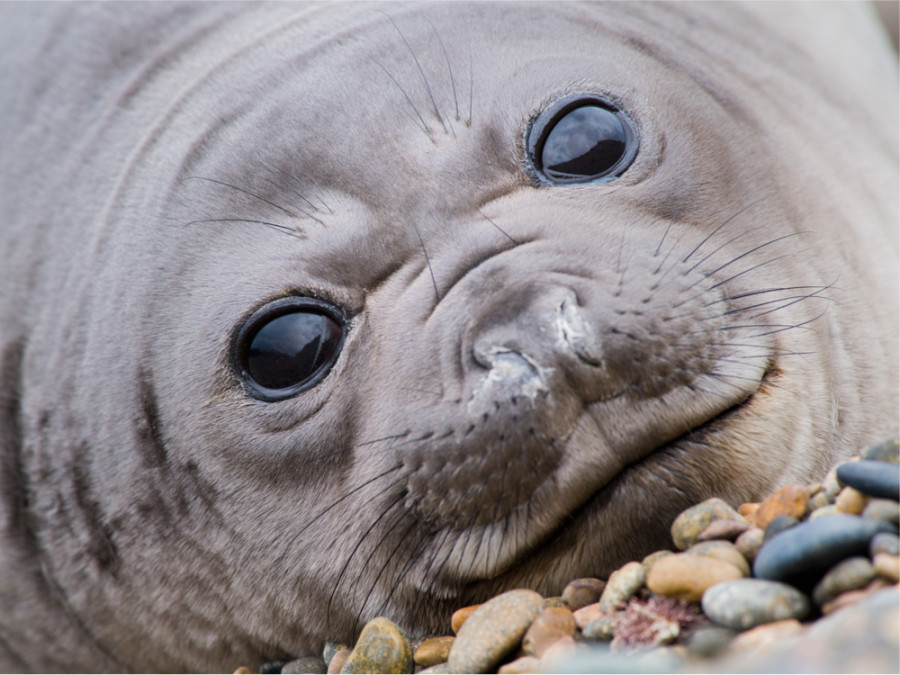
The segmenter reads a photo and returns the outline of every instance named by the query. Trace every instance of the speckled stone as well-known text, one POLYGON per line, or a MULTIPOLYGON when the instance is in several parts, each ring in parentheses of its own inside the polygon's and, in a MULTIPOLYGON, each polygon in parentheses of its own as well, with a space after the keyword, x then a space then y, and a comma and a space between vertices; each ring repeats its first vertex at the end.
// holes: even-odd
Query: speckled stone
POLYGON ((852 487, 869 496, 900 501, 900 467, 891 463, 868 460, 862 460, 855 462, 848 462, 837 466, 837 479, 845 485, 852 487))
POLYGON ((756 557, 753 567, 754 574, 757 578, 791 583, 801 588, 808 587, 818 581, 822 574, 842 559, 867 552, 870 539, 877 533, 894 529, 890 524, 849 515, 837 515, 803 523, 781 533, 763 545, 756 557))
POLYGON ((569 609, 574 610, 579 609, 584 606, 598 602, 605 587, 605 582, 596 578, 582 578, 573 580, 567 584, 562 593, 562 598, 565 604, 569 609))
POLYGON ((652 568, 647 579, 647 585, 653 593, 690 602, 699 602, 705 591, 711 586, 723 581, 742 578, 742 573, 738 568, 727 562, 712 557, 698 556, 683 553, 660 559, 652 568))
POLYGON ((887 553, 891 555, 900 555, 900 536, 892 532, 882 532, 875 535, 870 541, 869 554, 872 559, 879 553, 887 553))
POLYGON ((478 609, 481 605, 470 605, 456 610, 451 617, 451 628, 454 634, 458 634, 460 629, 463 624, 474 611, 478 609))
POLYGON ((687 549, 686 554, 710 557, 718 559, 731 564, 738 568, 744 577, 749 577, 751 574, 750 566, 745 556, 739 551, 735 545, 729 542, 720 540, 711 540, 713 541, 700 542, 687 549))
POLYGON ((873 569, 878 575, 894 583, 900 581, 900 556, 883 553, 878 553, 873 560, 873 569))
POLYGON ((734 543, 736 547, 748 561, 753 561, 763 543, 764 537, 764 531, 760 528, 751 528, 739 536, 734 543))
POLYGON ((532 590, 518 589, 494 597, 472 613, 459 630, 449 655, 448 661, 451 671, 458 673, 485 673, 495 669, 504 657, 517 646, 531 623, 542 612, 543 598, 532 590))
POLYGON ((336 675, 342 672, 342 669, 351 654, 351 649, 341 649, 335 653, 329 662, 327 671, 328 675, 336 675))
POLYGON ((611 641, 614 637, 618 621, 616 615, 603 615, 588 623, 582 630, 583 637, 590 639, 602 641, 611 641))
POLYGON ((566 636, 571 637, 576 631, 576 621, 571 611, 561 607, 551 607, 543 610, 532 623, 526 632, 522 641, 522 649, 525 654, 541 657, 547 649, 559 639, 566 636))
POLYGON ((861 515, 866 518, 887 522, 896 526, 900 524, 900 503, 892 500, 877 498, 870 498, 866 506, 861 515))
POLYGON ((413 655, 413 659, 416 664, 423 667, 430 667, 447 661, 450 649, 454 641, 454 637, 450 636, 443 636, 441 637, 434 637, 423 640, 420 645, 416 648, 413 655))
POLYGON ((712 521, 698 536, 697 541, 700 542, 718 540, 734 541, 738 536, 750 528, 749 523, 723 519, 712 521))
POLYGON ((864 587, 875 577, 876 572, 868 558, 859 556, 854 556, 841 561, 827 572, 815 587, 812 594, 814 602, 820 607, 845 592, 859 589, 864 587))
POLYGON ((599 602, 601 612, 622 608, 633 595, 644 585, 646 578, 643 566, 638 562, 629 562, 614 572, 610 576, 599 602))
POLYGON ((695 543, 700 534, 714 521, 723 519, 746 523, 746 519, 725 502, 717 498, 712 498, 684 511, 676 518, 671 527, 672 540, 679 550, 685 550, 695 543))
POLYGON ((894 437, 868 447, 861 454, 861 459, 893 463, 894 464, 900 464, 900 437, 894 437))
POLYGON ((796 619, 801 620, 809 614, 811 607, 808 598, 796 589, 784 583, 749 578, 722 582, 709 588, 703 596, 701 605, 708 618, 717 624, 735 630, 743 631, 762 624, 788 619, 796 619))
POLYGON ((411 673, 414 667, 412 649, 408 638, 402 630, 386 618, 379 617, 366 624, 353 650, 340 672, 344 674, 367 673, 411 673))
POLYGON ((322 658, 314 656, 298 658, 288 662, 281 668, 280 672, 284 675, 313 674, 318 674, 325 675, 327 672, 327 666, 322 658))
POLYGON ((325 664, 330 664, 332 659, 337 652, 344 650, 349 650, 348 645, 342 643, 330 642, 331 641, 325 643, 322 654, 322 657, 325 664))
POLYGON ((851 515, 860 515, 868 503, 869 497, 855 489, 849 486, 842 489, 840 493, 836 496, 834 504, 839 512, 851 515))
POLYGON ((761 503, 755 514, 755 522, 756 526, 766 529, 775 518, 782 516, 789 516, 798 520, 803 518, 809 510, 809 495, 805 487, 798 485, 788 485, 779 489, 770 497, 761 503))

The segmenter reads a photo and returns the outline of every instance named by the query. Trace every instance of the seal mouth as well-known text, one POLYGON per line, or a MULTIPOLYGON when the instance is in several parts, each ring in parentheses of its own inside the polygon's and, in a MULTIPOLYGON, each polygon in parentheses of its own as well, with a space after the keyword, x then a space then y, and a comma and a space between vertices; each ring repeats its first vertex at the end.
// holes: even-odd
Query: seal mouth
MULTIPOLYGON (((549 530, 537 540, 499 561, 491 577, 471 581, 465 584, 464 596, 472 598, 479 597, 485 592, 494 593, 504 589, 525 585, 539 585, 548 572, 548 567, 563 562, 566 556, 572 556, 566 578, 574 578, 579 575, 602 573, 595 560, 588 556, 572 552, 585 549, 583 540, 586 533, 595 532, 598 519, 617 500, 616 496, 636 474, 672 458, 688 446, 714 445, 708 441, 732 426, 739 426, 739 419, 753 404, 758 397, 767 395, 779 373, 778 367, 769 363, 756 389, 738 401, 672 439, 663 442, 625 464, 601 486, 595 490, 580 504, 563 515, 558 526, 549 530)), ((673 493, 672 503, 678 502, 686 495, 677 485, 667 484, 673 493)), ((660 496, 648 496, 648 503, 659 502, 660 496)), ((691 496, 688 501, 695 504, 696 496, 691 496)), ((669 522, 664 522, 664 529, 668 532, 669 522)), ((650 525, 659 528, 660 520, 650 525)), ((613 569, 618 561, 610 560, 613 569)))

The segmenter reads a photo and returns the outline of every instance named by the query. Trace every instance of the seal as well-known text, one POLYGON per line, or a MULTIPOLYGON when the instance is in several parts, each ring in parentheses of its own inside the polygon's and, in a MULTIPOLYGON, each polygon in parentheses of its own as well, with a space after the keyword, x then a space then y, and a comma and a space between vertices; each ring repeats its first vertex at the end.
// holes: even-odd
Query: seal
POLYGON ((783 483, 814 480, 839 458, 897 430, 897 69, 879 26, 861 5, 632 4, 340 5, 173 3, 128 5, 20 3, 0 9, 3 78, 0 253, 0 463, 3 538, 0 547, 0 666, 16 671, 210 671, 317 651, 325 639, 352 639, 365 621, 382 614, 414 633, 442 630, 448 610, 515 586, 553 593, 574 576, 599 575, 664 543, 676 512, 713 494, 736 503, 756 499, 783 483))

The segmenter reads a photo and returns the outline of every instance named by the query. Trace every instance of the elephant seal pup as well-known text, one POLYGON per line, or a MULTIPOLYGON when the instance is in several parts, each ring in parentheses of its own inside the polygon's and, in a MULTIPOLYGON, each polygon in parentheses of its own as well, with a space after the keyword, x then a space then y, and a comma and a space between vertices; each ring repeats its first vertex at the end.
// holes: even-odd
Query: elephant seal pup
POLYGON ((449 610, 516 586, 554 594, 572 577, 604 573, 665 543, 676 512, 713 494, 735 502, 757 499, 781 484, 818 478, 838 457, 897 430, 897 72, 876 23, 859 6, 691 4, 321 6, 236 4, 20 5, 0 8, 3 75, 0 282, 2 541, 0 548, 0 664, 8 670, 213 671, 320 650, 324 639, 352 639, 364 621, 383 614, 415 633, 443 630, 449 610))

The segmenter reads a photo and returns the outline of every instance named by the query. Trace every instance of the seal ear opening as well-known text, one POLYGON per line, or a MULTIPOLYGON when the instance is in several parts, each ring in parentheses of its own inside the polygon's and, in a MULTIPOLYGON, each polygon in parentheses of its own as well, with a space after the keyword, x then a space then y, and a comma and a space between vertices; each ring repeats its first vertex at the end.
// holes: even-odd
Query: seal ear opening
POLYGON ((630 121, 624 113, 611 103, 600 97, 591 95, 574 95, 558 101, 534 119, 527 132, 526 146, 528 158, 538 177, 542 182, 554 184, 575 184, 608 182, 620 176, 632 163, 638 151, 637 136, 630 121))
POLYGON ((293 296, 276 300, 255 311, 240 327, 233 342, 233 361, 236 372, 248 394, 257 399, 270 402, 283 400, 294 396, 317 385, 328 373, 340 354, 343 344, 347 325, 343 313, 334 305, 312 298, 293 296))

